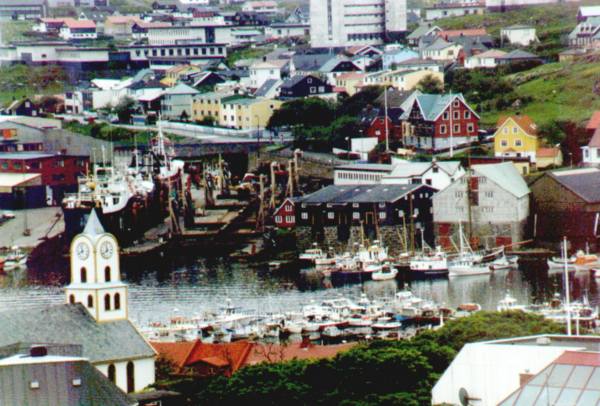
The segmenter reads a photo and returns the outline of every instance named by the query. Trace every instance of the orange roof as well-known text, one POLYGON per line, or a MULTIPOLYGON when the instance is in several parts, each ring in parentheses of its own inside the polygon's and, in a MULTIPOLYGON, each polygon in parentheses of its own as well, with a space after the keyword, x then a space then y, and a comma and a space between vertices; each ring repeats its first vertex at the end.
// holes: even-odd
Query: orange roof
POLYGON ((588 147, 595 148, 600 148, 600 127, 598 127, 594 132, 594 133, 589 143, 588 142, 588 147))
POLYGON ((448 30, 444 30, 440 31, 437 35, 446 39, 449 38, 463 36, 482 36, 487 35, 487 31, 483 28, 477 28, 475 29, 468 29, 448 30))
POLYGON ((559 155, 560 149, 558 148, 551 147, 549 148, 539 148, 536 152, 536 156, 539 157, 553 158, 559 155))
POLYGON ((180 368, 184 366, 187 359, 190 353, 196 342, 151 342, 152 347, 156 350, 159 355, 167 359, 180 368))
POLYGON ((69 28, 73 29, 82 28, 96 28, 96 25, 94 21, 90 20, 76 20, 68 18, 69 19, 65 19, 64 24, 65 25, 69 28))
POLYGON ((189 366, 199 362, 205 362, 213 365, 224 366, 230 365, 232 373, 236 371, 243 366, 254 345, 255 344, 245 341, 240 341, 232 343, 222 344, 205 344, 197 340, 194 347, 190 352, 184 365, 189 366))
POLYGON ((347 80, 357 79, 361 79, 365 77, 365 75, 364 73, 352 72, 349 72, 341 74, 340 75, 336 77, 336 79, 347 80))
POLYGON ((586 126, 587 131, 588 130, 595 130, 600 127, 600 111, 595 111, 597 112, 594 112, 591 118, 588 122, 586 126))
POLYGON ((331 358, 341 352, 349 350, 358 343, 349 343, 334 345, 310 345, 306 347, 299 343, 293 343, 286 346, 275 345, 271 346, 257 343, 247 360, 246 365, 253 365, 265 362, 270 362, 287 361, 296 359, 300 360, 309 359, 331 358))
POLYGON ((525 115, 513 115, 511 116, 501 116, 498 121, 497 126, 499 128, 509 119, 511 119, 517 123, 527 134, 532 135, 537 135, 538 130, 537 126, 529 116, 525 115))

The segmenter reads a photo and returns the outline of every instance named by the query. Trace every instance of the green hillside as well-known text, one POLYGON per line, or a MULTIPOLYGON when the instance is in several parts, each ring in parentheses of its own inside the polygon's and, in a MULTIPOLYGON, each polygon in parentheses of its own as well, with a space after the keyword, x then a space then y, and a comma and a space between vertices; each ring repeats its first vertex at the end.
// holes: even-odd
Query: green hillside
MULTIPOLYGON (((581 59, 574 63, 554 63, 541 66, 531 70, 507 76, 506 79, 516 87, 514 91, 517 96, 525 98, 529 97, 533 100, 525 104, 518 110, 524 114, 530 115, 539 125, 546 125, 556 121, 571 121, 577 123, 581 123, 588 120, 593 111, 600 110, 600 58, 581 59)), ((493 125, 500 115, 515 113, 517 109, 513 108, 483 112, 482 116, 484 125, 493 125)))

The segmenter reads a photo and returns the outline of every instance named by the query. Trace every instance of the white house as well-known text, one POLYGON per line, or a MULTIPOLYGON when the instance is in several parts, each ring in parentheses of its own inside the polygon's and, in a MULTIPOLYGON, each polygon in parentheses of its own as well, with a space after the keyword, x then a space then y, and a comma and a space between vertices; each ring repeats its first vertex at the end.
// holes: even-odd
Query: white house
POLYGON ((393 165, 387 164, 354 163, 354 164, 341 165, 334 169, 334 185, 380 185, 383 177, 390 174, 393 169, 393 165))
MULTIPOLYGON (((600 338, 593 336, 565 336, 548 335, 513 338, 467 344, 460 351, 432 389, 432 404, 492 406, 496 406, 527 382, 564 354, 573 351, 591 353, 596 357, 600 356, 597 349, 600 344, 600 338)), ((573 404, 577 402, 549 402, 541 401, 534 404, 573 404)), ((535 403, 524 399, 517 404, 533 404, 535 403)), ((568 379, 566 377, 558 383, 566 384, 568 379)), ((547 389, 548 393, 554 393, 554 388, 547 389)), ((583 402, 577 404, 596 404, 583 402)))
POLYGON ((256 89, 260 88, 263 84, 269 80, 280 80, 289 73, 289 60, 271 60, 267 61, 262 61, 254 63, 250 66, 250 87, 256 89))
POLYGON ((481 68, 495 68, 498 64, 498 59, 506 55, 505 51, 491 49, 487 51, 477 54, 465 59, 464 67, 468 69, 481 68))
POLYGON ((164 93, 161 107, 163 118, 175 120, 188 120, 192 118, 192 102, 194 96, 200 93, 200 92, 192 87, 182 83, 181 83, 176 86, 168 89, 164 93))
POLYGON ((501 35, 502 41, 506 41, 512 45, 516 45, 527 46, 535 42, 539 42, 539 41, 536 35, 536 28, 531 26, 523 25, 513 25, 508 27, 501 29, 501 35))
POLYGON ((92 89, 92 105, 93 109, 97 109, 116 106, 122 99, 129 95, 129 88, 133 82, 131 78, 122 80, 114 79, 94 79, 91 81, 92 89))
POLYGON ((589 143, 585 146, 581 148, 582 150, 583 163, 586 165, 600 165, 600 127, 594 133, 589 143))
POLYGON ((59 34, 60 37, 66 40, 86 40, 97 39, 97 35, 96 26, 95 22, 90 20, 76 20, 68 18, 63 20, 63 24, 60 29, 59 34))
POLYGON ((259 14, 275 14, 278 12, 277 3, 271 0, 264 0, 260 1, 248 1, 244 3, 242 7, 242 11, 247 12, 253 12, 259 14))
POLYGON ((438 190, 444 189, 457 179, 464 175, 465 171, 459 161, 445 161, 421 162, 397 161, 392 172, 381 179, 381 184, 424 184, 432 187, 438 190))

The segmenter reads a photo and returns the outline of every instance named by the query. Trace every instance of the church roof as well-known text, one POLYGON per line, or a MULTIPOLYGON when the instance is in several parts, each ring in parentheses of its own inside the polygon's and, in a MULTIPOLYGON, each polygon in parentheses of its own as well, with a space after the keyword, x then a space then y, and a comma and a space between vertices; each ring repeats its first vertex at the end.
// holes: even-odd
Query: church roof
POLYGON ((120 320, 97 323, 82 304, 64 304, 35 309, 11 310, 4 312, 0 312, 0 347, 18 343, 57 344, 80 344, 83 350, 82 356, 89 359, 93 363, 153 357, 155 352, 129 320, 120 320))
POLYGON ((96 213, 96 209, 92 209, 85 227, 82 233, 93 237, 98 236, 106 233, 96 213))

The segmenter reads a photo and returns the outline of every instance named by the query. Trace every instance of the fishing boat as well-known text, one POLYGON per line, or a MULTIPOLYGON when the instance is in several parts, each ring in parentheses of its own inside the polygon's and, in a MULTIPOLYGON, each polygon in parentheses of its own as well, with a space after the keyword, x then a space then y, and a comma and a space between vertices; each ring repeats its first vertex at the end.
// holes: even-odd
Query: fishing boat
POLYGON ((450 276, 463 276, 487 274, 491 273, 490 267, 486 264, 482 264, 483 256, 478 254, 474 253, 464 235, 462 227, 462 223, 459 223, 459 245, 458 256, 451 261, 448 267, 450 276))
POLYGON ((566 259, 566 261, 564 257, 552 257, 547 260, 548 267, 552 270, 556 269, 560 270, 564 270, 565 262, 569 270, 587 270, 591 269, 596 266, 600 265, 598 256, 594 254, 590 254, 586 252, 579 250, 576 254, 566 259))
POLYGON ((322 249, 318 248, 316 243, 310 248, 301 253, 298 258, 300 262, 309 265, 314 265, 317 259, 322 259, 327 258, 326 252, 325 254, 322 249))
POLYGON ((3 270, 7 271, 15 269, 26 265, 28 257, 26 253, 22 251, 20 247, 16 246, 12 246, 10 251, 3 259, 3 270))
POLYGON ((446 253, 442 251, 441 247, 437 247, 435 251, 430 253, 423 253, 412 258, 409 265, 411 273, 416 276, 423 276, 427 277, 440 276, 447 276, 449 271, 448 266, 448 259, 446 253))
POLYGON ((124 167, 117 167, 114 162, 108 163, 103 148, 102 155, 102 163, 96 164, 92 172, 78 178, 78 187, 76 193, 66 193, 61 204, 65 223, 65 234, 68 241, 81 232, 92 209, 95 208, 98 216, 105 229, 116 237, 123 246, 131 244, 150 228, 162 222, 170 213, 170 206, 173 195, 182 185, 183 161, 173 159, 174 151, 169 141, 165 138, 160 125, 158 135, 151 140, 149 148, 145 154, 141 154, 137 149, 133 152, 131 165, 124 167))
POLYGON ((518 310, 525 311, 527 306, 519 305, 517 299, 511 296, 509 292, 507 292, 504 298, 499 301, 497 306, 497 310, 501 312, 504 311, 511 311, 518 310))

